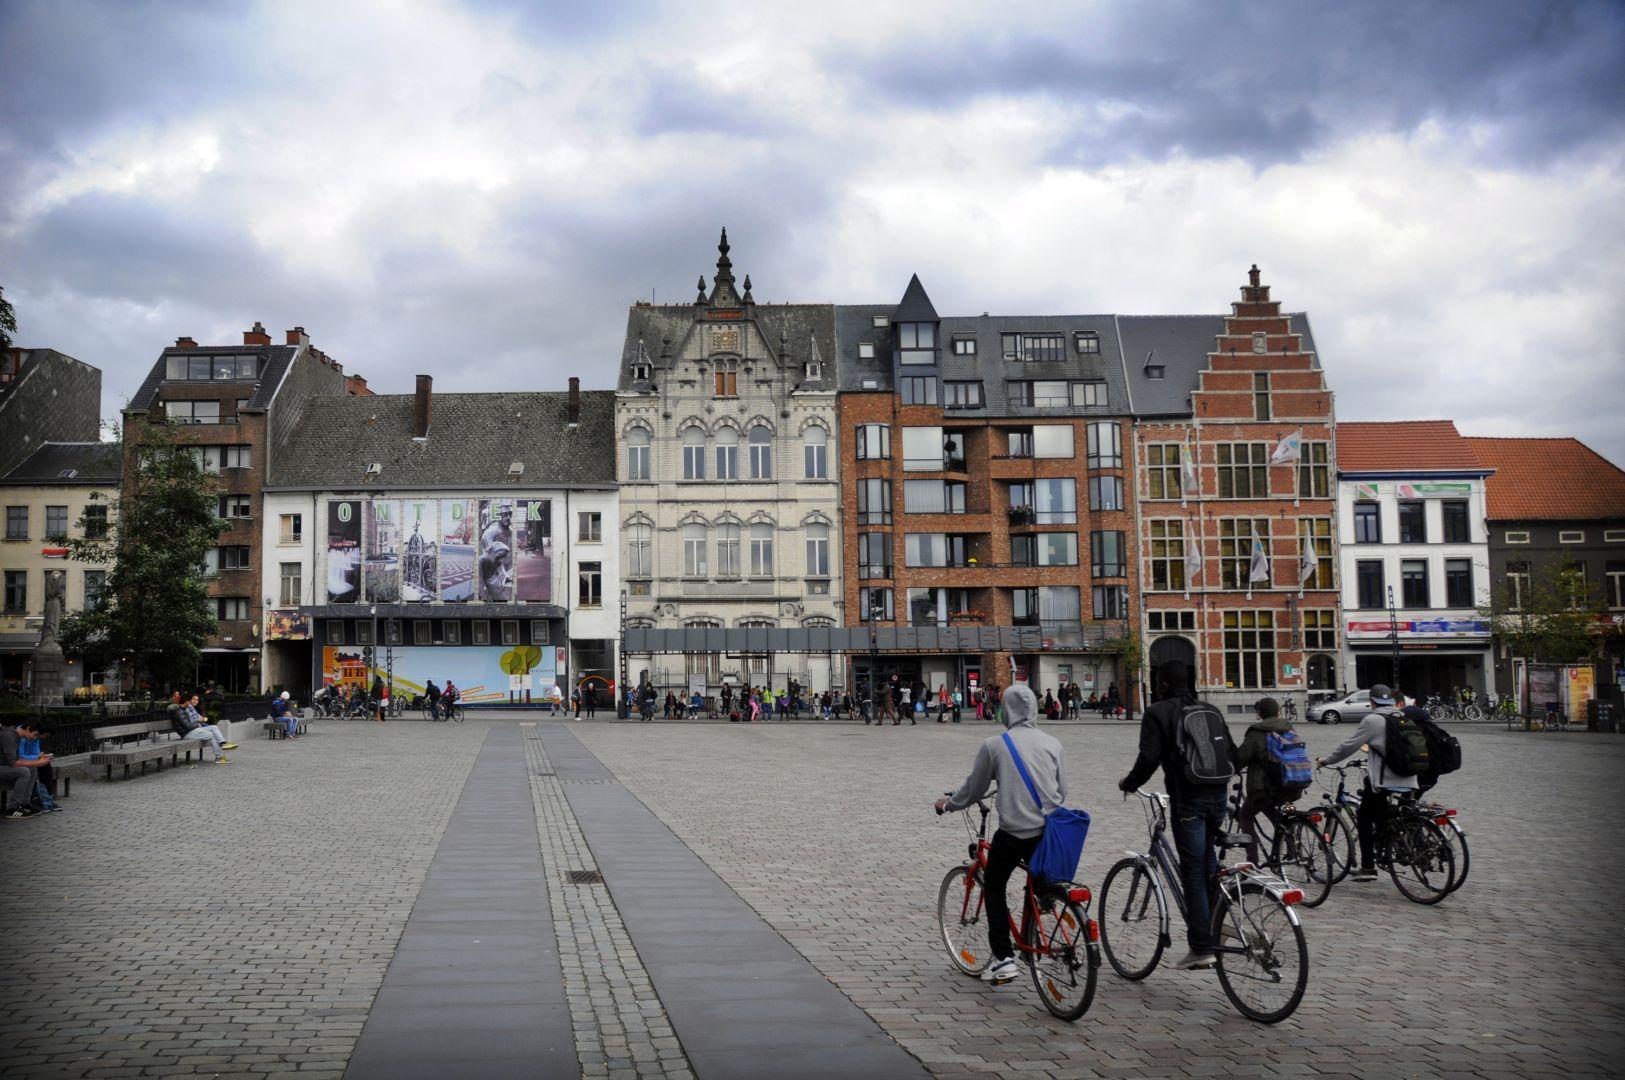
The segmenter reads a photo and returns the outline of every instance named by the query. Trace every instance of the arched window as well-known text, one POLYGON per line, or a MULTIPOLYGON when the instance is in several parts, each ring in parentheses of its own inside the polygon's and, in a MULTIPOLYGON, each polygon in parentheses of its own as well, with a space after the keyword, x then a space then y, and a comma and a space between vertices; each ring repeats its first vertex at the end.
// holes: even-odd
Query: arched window
POLYGON ((706 551, 707 537, 706 525, 695 522, 683 526, 684 576, 705 578, 708 572, 706 551))
POLYGON ((648 430, 637 426, 626 433, 627 459, 626 479, 630 481, 648 481, 651 477, 650 452, 651 437, 648 430))
POLYGON ((716 450, 716 479, 721 480, 737 480, 739 476, 738 441, 738 432, 730 427, 722 427, 715 434, 716 450))
POLYGON ((705 476, 705 431, 697 425, 690 425, 684 429, 682 434, 683 448, 683 479, 688 480, 703 480, 705 476))
POLYGON ((810 524, 805 528, 806 540, 807 572, 806 576, 814 578, 829 577, 829 526, 822 524, 810 524))
POLYGON ((828 479, 827 458, 827 432, 821 427, 815 425, 808 428, 804 434, 804 471, 806 479, 828 479))
POLYGON ((751 428, 749 435, 750 478, 754 480, 766 480, 772 478, 772 434, 765 425, 758 424, 751 428))
POLYGON ((625 531, 627 539, 627 563, 626 576, 633 579, 652 578, 652 548, 653 528, 646 524, 635 524, 627 527, 625 531))
POLYGON ((753 577, 773 576, 773 525, 765 523, 756 523, 750 527, 750 572, 753 577))
POLYGON ((736 578, 740 576, 741 559, 740 546, 740 529, 738 525, 727 523, 718 526, 717 552, 718 556, 717 578, 736 578))

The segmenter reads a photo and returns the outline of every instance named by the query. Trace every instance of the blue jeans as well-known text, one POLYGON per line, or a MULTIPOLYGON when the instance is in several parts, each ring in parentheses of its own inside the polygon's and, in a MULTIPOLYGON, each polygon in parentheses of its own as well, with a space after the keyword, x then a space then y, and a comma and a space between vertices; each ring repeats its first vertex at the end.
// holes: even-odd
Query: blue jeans
POLYGON ((1212 953, 1211 918, 1213 886, 1219 868, 1215 840, 1221 832, 1226 810, 1226 791, 1221 788, 1214 791, 1185 796, 1173 804, 1172 834, 1180 863, 1181 886, 1186 902, 1187 938, 1190 949, 1197 953, 1212 953))
POLYGON ((290 709, 282 718, 286 728, 287 736, 296 738, 299 719, 298 715, 294 710, 290 709))

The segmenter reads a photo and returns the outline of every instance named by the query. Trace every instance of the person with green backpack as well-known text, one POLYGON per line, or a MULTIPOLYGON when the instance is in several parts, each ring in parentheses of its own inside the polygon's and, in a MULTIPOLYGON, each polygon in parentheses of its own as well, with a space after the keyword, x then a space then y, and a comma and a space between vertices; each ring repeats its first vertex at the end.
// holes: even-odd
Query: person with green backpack
POLYGON ((1246 848, 1248 861, 1258 864, 1257 815, 1262 813, 1274 823, 1278 807, 1299 799, 1312 782, 1311 763, 1303 742, 1288 719, 1281 716, 1279 702, 1266 696, 1254 704, 1258 721, 1249 727, 1236 754, 1236 768, 1245 775, 1243 799, 1236 815, 1241 829, 1248 839, 1246 848))
POLYGON ((1370 689, 1370 700, 1374 708, 1344 741, 1327 756, 1316 760, 1317 767, 1339 763, 1364 747, 1369 751, 1368 775, 1356 816, 1361 866, 1349 875, 1353 881, 1373 881, 1377 876, 1373 860, 1374 838, 1377 830, 1390 816, 1389 796, 1418 790, 1417 773, 1426 771, 1428 755, 1426 738, 1418 726, 1396 706, 1394 690, 1378 683, 1370 689))

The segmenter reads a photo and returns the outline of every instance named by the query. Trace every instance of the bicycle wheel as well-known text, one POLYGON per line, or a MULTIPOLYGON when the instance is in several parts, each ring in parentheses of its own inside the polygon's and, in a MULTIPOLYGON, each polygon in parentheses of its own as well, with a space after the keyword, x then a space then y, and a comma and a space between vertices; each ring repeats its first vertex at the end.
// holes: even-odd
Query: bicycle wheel
POLYGON ((1355 865, 1356 855, 1356 833, 1341 810, 1322 807, 1323 825, 1327 835, 1329 851, 1332 862, 1332 885, 1341 882, 1355 865))
POLYGON ((465 718, 464 708, 459 704, 453 706, 449 711, 449 719, 459 723, 464 722, 465 718))
POLYGON ((1484 719, 1484 715, 1480 707, 1476 704, 1469 704, 1463 707, 1462 714, 1464 719, 1471 722, 1477 722, 1484 719))
POLYGON ((1073 1023, 1088 1010, 1094 997, 1099 964, 1098 945, 1089 940, 1089 922, 1083 909, 1075 902, 1054 900, 1040 907, 1038 916, 1026 928, 1026 953, 1036 992, 1051 1015, 1073 1023))
POLYGON ((1440 827, 1430 820, 1419 816, 1407 816, 1391 825, 1387 852, 1389 872, 1397 888, 1408 899, 1421 905, 1433 905, 1442 901, 1449 892, 1454 873, 1454 861, 1451 844, 1440 827))
POLYGON ((1293 814, 1283 817, 1278 837, 1271 849, 1271 866, 1281 878, 1303 892, 1302 905, 1315 908, 1325 901, 1333 884, 1332 854, 1324 827, 1325 817, 1319 825, 1306 815, 1293 814))
POLYGON ((1308 957, 1305 936, 1289 906, 1258 884, 1250 881, 1240 884, 1236 897, 1222 895, 1214 909, 1212 927, 1213 939, 1222 943, 1217 952, 1216 971, 1226 995, 1243 1016, 1262 1023, 1275 1023, 1293 1014, 1305 992, 1308 975, 1308 957))
POLYGON ((1155 969, 1168 942, 1166 903, 1146 864, 1136 858, 1123 858, 1109 870, 1101 889, 1099 930, 1105 955, 1119 976, 1132 981, 1144 979, 1155 969))
POLYGON ((1446 892, 1453 892, 1460 888, 1466 879, 1470 862, 1466 833, 1457 823, 1454 818, 1446 818, 1446 825, 1440 826, 1451 846, 1453 861, 1453 874, 1446 892))
POLYGON ((968 975, 979 976, 992 959, 988 945, 980 882, 974 883, 967 893, 966 880, 968 868, 962 865, 953 868, 946 874, 939 889, 937 915, 942 941, 950 959, 956 968, 968 975))

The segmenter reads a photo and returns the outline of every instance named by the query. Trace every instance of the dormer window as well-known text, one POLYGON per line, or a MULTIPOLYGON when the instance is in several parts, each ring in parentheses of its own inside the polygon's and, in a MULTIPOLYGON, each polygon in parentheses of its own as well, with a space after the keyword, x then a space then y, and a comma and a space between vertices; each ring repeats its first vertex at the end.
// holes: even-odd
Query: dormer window
POLYGON ((809 361, 805 366, 805 380, 811 382, 822 381, 822 366, 820 362, 816 361, 809 361))
POLYGON ((889 316, 885 315, 874 315, 872 318, 872 326, 875 328, 884 328, 888 327, 890 323, 889 316))
POLYGON ((858 356, 862 359, 873 359, 875 355, 875 345, 870 342, 861 342, 858 346, 858 356))
POLYGON ((1144 369, 1146 378, 1153 380, 1163 380, 1165 371, 1164 365, 1158 365, 1147 365, 1144 369))
POLYGON ((650 381, 651 377, 651 370, 650 365, 639 363, 632 366, 632 379, 636 382, 643 382, 650 381))
POLYGON ((1100 343, 1098 333, 1091 331, 1079 332, 1075 335, 1075 345, 1077 353, 1088 355, 1098 354, 1100 350, 1100 343))
POLYGON ((899 362, 903 365, 928 365, 936 363, 936 324, 928 322, 900 323, 896 326, 899 349, 899 362))

